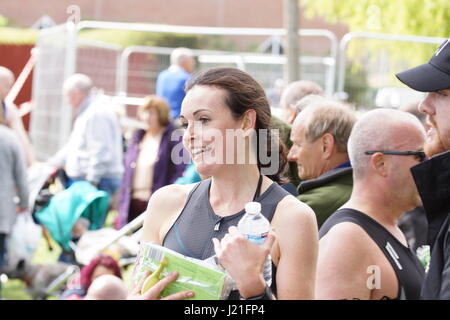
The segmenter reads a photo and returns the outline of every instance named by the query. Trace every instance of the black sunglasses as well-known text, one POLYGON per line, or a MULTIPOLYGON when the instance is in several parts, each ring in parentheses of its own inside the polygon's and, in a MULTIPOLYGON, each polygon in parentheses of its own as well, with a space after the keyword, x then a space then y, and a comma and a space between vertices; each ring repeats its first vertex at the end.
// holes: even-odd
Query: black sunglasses
POLYGON ((371 155, 376 153, 380 153, 388 155, 393 155, 414 156, 421 162, 426 161, 427 157, 424 151, 406 151, 386 150, 377 150, 375 151, 365 151, 366 156, 367 155, 371 155))

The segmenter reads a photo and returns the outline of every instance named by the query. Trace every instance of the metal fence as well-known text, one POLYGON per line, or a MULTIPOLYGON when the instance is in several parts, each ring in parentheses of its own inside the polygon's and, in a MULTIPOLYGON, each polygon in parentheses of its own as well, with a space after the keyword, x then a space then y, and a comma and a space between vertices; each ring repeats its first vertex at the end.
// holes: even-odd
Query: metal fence
MULTIPOLYGON (((95 85, 105 93, 126 106, 139 104, 144 96, 155 92, 156 78, 159 72, 169 66, 169 57, 173 48, 135 46, 124 48, 96 41, 87 41, 79 36, 80 31, 90 29, 124 30, 181 34, 235 36, 282 37, 285 33, 285 29, 241 28, 222 28, 154 25, 148 24, 100 22, 94 21, 81 21, 76 25, 69 23, 45 30, 40 32, 37 43, 39 58, 33 77, 33 98, 34 108, 30 124, 30 134, 38 160, 45 160, 63 146, 70 133, 73 119, 70 108, 64 100, 62 93, 62 85, 65 79, 75 73, 85 73, 93 79, 95 85)), ((285 57, 281 55, 249 52, 202 50, 193 50, 198 62, 198 70, 216 66, 232 66, 245 70, 257 80, 265 90, 269 90, 277 79, 282 79, 285 57)), ((330 31, 311 29, 305 30, 299 29, 299 36, 314 42, 318 39, 325 40, 329 45, 324 56, 301 55, 301 77, 315 81, 322 85, 329 95, 335 91, 336 64, 338 45, 336 38, 330 31)))
MULTIPOLYGON (((120 59, 119 69, 117 73, 117 90, 116 94, 119 96, 137 96, 151 92, 155 92, 155 85, 157 76, 161 70, 169 67, 169 58, 173 48, 134 46, 125 49, 122 53, 120 59), (140 85, 135 83, 140 81, 140 85)), ((266 89, 271 88, 276 80, 283 78, 283 69, 286 60, 284 56, 266 54, 235 52, 228 52, 208 50, 192 50, 198 62, 198 71, 212 67, 221 66, 230 66, 239 68, 247 72, 260 82, 262 87, 266 89)), ((315 81, 324 86, 326 92, 330 94, 334 93, 334 88, 335 62, 334 58, 327 57, 302 56, 300 59, 302 66, 302 78, 315 81)))
MULTIPOLYGON (((84 73, 91 77, 97 87, 126 109, 126 114, 132 117, 135 113, 133 106, 140 104, 144 96, 155 93, 156 79, 159 72, 169 66, 169 58, 173 48, 142 46, 133 46, 125 48, 110 44, 96 41, 89 41, 79 36, 81 30, 96 29, 125 30, 179 34, 214 35, 243 37, 252 36, 281 39, 286 31, 282 29, 245 28, 220 28, 101 22, 93 21, 82 21, 76 25, 69 23, 41 31, 37 42, 38 60, 33 77, 33 100, 34 108, 30 123, 30 134, 38 159, 45 160, 63 146, 70 134, 72 123, 72 116, 70 108, 64 100, 62 93, 62 85, 65 79, 76 72, 84 73)), ((360 32, 347 33, 339 43, 333 33, 327 30, 299 29, 299 35, 302 39, 302 44, 307 48, 319 41, 326 41, 328 48, 324 54, 316 55, 300 54, 301 78, 315 81, 324 87, 326 93, 330 95, 347 91, 347 98, 358 106, 396 107, 411 100, 420 99, 420 94, 406 88, 394 80, 393 74, 404 67, 401 63, 392 69, 387 47, 391 44, 402 42, 436 46, 445 39, 436 37, 403 36, 360 32), (381 41, 383 45, 376 51, 370 46, 361 46, 356 56, 349 58, 348 51, 349 46, 362 41, 381 41), (360 76, 348 72, 350 63, 359 65, 360 76)), ((283 70, 286 61, 284 56, 273 50, 271 54, 237 51, 193 50, 198 63, 197 71, 216 66, 234 66, 251 74, 268 92, 277 80, 283 78, 283 70)))
POLYGON ((32 98, 34 107, 30 123, 30 135, 34 149, 35 154, 38 159, 45 159, 61 146, 65 143, 66 139, 70 132, 71 128, 71 110, 69 105, 63 101, 62 92, 62 84, 64 80, 74 72, 73 64, 68 62, 73 60, 73 54, 69 47, 72 42, 67 36, 67 26, 60 26, 48 30, 44 30, 40 33, 37 44, 38 50, 38 60, 33 75, 33 81, 32 98))
POLYGON ((409 57, 414 56, 414 48, 421 47, 427 47, 432 51, 446 39, 437 37, 410 36, 364 32, 350 32, 343 36, 339 44, 337 84, 336 92, 340 93, 345 92, 349 99, 362 109, 369 109, 375 107, 384 107, 397 108, 408 103, 415 102, 422 98, 423 94, 408 88, 395 78, 395 74, 409 67, 407 63, 409 57), (401 43, 411 43, 417 47, 409 47, 411 51, 405 51, 400 59, 392 57, 392 50, 401 43), (349 57, 349 48, 352 44, 357 46, 357 53, 349 57), (350 64, 353 64, 358 72, 350 73, 350 64), (376 41, 379 46, 373 46, 376 41))

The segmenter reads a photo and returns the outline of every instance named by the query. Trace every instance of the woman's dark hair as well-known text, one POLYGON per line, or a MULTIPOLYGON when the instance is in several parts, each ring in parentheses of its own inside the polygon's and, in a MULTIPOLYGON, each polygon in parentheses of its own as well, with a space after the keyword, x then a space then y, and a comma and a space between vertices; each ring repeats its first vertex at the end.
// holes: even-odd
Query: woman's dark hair
MULTIPOLYGON (((287 150, 285 146, 278 136, 273 135, 271 131, 271 113, 269 104, 264 91, 257 81, 253 79, 250 75, 236 68, 211 68, 191 78, 186 84, 185 91, 187 92, 195 86, 210 86, 222 89, 226 92, 225 103, 229 108, 232 114, 235 119, 240 119, 247 110, 253 109, 256 113, 256 119, 255 130, 258 133, 260 129, 268 129, 267 146, 263 152, 266 153, 268 158, 272 160, 271 154, 271 150, 278 150, 279 154, 279 164, 276 173, 268 176, 273 180, 280 183, 285 182, 281 177, 286 169, 287 159, 287 150)), ((271 167, 271 161, 267 164, 262 164, 261 159, 257 156, 258 168, 267 168, 271 167)), ((257 136, 257 155, 259 154, 259 133, 257 136)))

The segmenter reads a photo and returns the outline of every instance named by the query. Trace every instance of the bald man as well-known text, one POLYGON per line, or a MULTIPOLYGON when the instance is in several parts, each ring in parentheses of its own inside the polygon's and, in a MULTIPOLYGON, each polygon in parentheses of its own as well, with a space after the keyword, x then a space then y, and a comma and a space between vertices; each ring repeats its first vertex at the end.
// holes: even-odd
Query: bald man
POLYGON ((405 212, 421 205, 420 197, 412 176, 410 169, 425 159, 422 147, 425 141, 425 131, 418 119, 412 115, 402 111, 387 109, 369 111, 361 117, 354 126, 348 142, 348 150, 353 169, 353 189, 350 199, 326 221, 320 230, 320 239, 316 289, 316 297, 320 299, 365 299, 369 300, 392 299, 419 299, 424 270, 414 253, 410 249, 404 236, 397 225, 399 217, 405 212))
MULTIPOLYGON (((319 85, 314 82, 306 80, 301 80, 290 83, 282 92, 279 105, 282 111, 280 120, 273 116, 272 119, 275 128, 279 129, 281 133, 280 136, 288 149, 292 147, 292 142, 289 138, 291 134, 291 126, 300 110, 295 105, 303 98, 312 94, 319 95, 323 95, 323 90, 319 85)), ((289 168, 287 175, 292 184, 297 188, 300 183, 300 179, 298 175, 297 167, 296 163, 289 160, 289 168)))
POLYGON ((298 113, 296 106, 295 108, 296 103, 306 96, 311 94, 318 95, 323 95, 323 90, 321 86, 316 83, 312 81, 306 80, 301 80, 290 83, 283 91, 280 100, 280 106, 283 111, 283 120, 287 123, 292 125, 298 113))

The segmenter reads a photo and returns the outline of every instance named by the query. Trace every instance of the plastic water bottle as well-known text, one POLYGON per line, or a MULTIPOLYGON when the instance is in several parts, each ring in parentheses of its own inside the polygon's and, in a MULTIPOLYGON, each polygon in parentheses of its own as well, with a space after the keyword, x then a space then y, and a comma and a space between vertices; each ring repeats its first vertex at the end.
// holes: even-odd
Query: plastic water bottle
MULTIPOLYGON (((250 202, 246 204, 245 209, 246 212, 239 222, 237 227, 240 233, 244 235, 247 239, 256 244, 263 244, 267 237, 270 230, 270 223, 261 213, 261 204, 257 202, 250 202)), ((270 286, 272 281, 272 273, 271 258, 269 254, 264 264, 263 275, 267 285, 270 286)))

